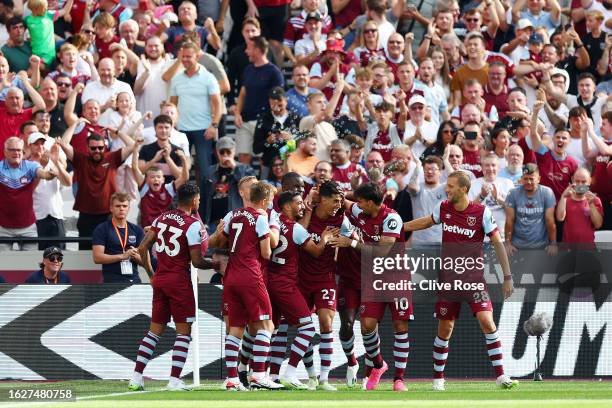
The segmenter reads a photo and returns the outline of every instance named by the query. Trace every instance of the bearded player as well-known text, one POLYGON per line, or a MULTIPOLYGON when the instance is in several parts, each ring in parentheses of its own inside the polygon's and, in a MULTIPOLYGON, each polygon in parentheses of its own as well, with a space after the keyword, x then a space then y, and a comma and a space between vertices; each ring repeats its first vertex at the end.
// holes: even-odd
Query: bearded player
POLYGON ((175 391, 190 390, 179 377, 186 360, 191 339, 191 326, 196 314, 194 294, 192 287, 190 265, 203 269, 218 268, 219 264, 203 258, 201 248, 202 244, 201 231, 203 227, 200 221, 191 214, 199 208, 200 192, 196 183, 189 182, 178 189, 178 208, 164 213, 154 220, 150 229, 137 250, 145 262, 145 268, 151 279, 151 284, 153 288, 152 315, 149 331, 140 344, 135 369, 128 388, 133 391, 144 390, 143 372, 147 364, 152 357, 155 348, 171 317, 175 323, 176 338, 173 349, 171 374, 167 389, 175 391), (157 256, 157 267, 154 274, 148 254, 154 243, 157 256))
MULTIPOLYGON (((508 298, 513 293, 513 282, 507 255, 496 224, 489 209, 479 203, 469 201, 468 194, 471 184, 467 175, 460 171, 450 173, 446 186, 447 199, 439 204, 431 215, 405 223, 403 228, 407 231, 415 231, 425 229, 437 224, 442 224, 442 243, 459 248, 464 258, 466 254, 476 257, 482 256, 481 246, 486 234, 490 238, 503 271, 504 278, 503 289, 504 298, 508 298), (477 247, 476 251, 470 251, 471 247, 477 247)), ((438 300, 435 306, 435 317, 439 319, 438 332, 433 345, 433 389, 439 391, 445 390, 444 371, 448 355, 448 347, 455 321, 459 315, 462 299, 468 303, 485 336, 488 355, 495 372, 496 382, 499 387, 508 389, 517 385, 518 381, 513 380, 504 373, 501 344, 492 313, 492 303, 489 297, 482 269, 475 269, 476 282, 483 284, 485 290, 466 291, 461 293, 461 299, 457 299, 456 292, 452 297, 438 292, 438 300)), ((458 276, 454 272, 442 270, 438 280, 442 282, 449 281, 458 276)), ((449 251, 446 247, 442 251, 449 251)))
POLYGON ((311 310, 308 306, 297 285, 298 271, 298 250, 301 249, 316 259, 324 252, 328 239, 339 230, 330 227, 325 229, 318 244, 314 242, 306 229, 297 222, 304 216, 305 207, 300 191, 284 191, 278 197, 277 203, 280 210, 276 223, 280 230, 279 244, 273 251, 267 269, 268 289, 273 308, 275 326, 278 326, 281 314, 288 325, 297 326, 297 333, 291 348, 289 361, 282 382, 287 388, 302 389, 307 389, 306 385, 301 383, 295 374, 297 366, 310 346, 315 333, 315 329, 311 316, 311 310))
MULTIPOLYGON (((363 341, 367 356, 373 364, 366 383, 366 390, 374 390, 388 367, 380 351, 380 338, 378 332, 378 323, 382 320, 386 308, 390 308, 394 330, 394 362, 395 368, 393 390, 398 391, 407 391, 403 381, 409 353, 408 326, 408 321, 412 319, 412 305, 409 297, 401 297, 392 302, 382 302, 362 301, 360 308, 361 329, 363 341)), ((404 242, 401 217, 392 209, 383 204, 384 194, 379 185, 372 183, 367 183, 358 187, 353 194, 356 203, 351 204, 348 210, 349 219, 361 241, 340 236, 330 239, 330 245, 342 248, 352 248, 359 252, 364 249, 364 243, 376 247, 376 256, 387 256, 395 243, 404 242)), ((361 262, 358 256, 356 262, 361 262)))

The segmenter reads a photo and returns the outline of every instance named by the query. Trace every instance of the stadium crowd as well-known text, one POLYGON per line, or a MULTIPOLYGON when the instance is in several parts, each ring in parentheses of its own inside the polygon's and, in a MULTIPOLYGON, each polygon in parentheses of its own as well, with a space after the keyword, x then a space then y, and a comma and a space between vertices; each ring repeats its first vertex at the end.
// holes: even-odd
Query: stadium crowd
MULTIPOLYGON (((179 208, 195 210, 218 247, 221 229, 230 237, 230 211, 246 207, 237 215, 258 224, 248 237, 255 242, 267 235, 268 224, 256 215, 264 211, 274 187, 287 193, 274 203, 291 222, 301 213, 295 193, 311 204, 313 195, 319 198, 307 231, 293 226, 295 244, 306 245, 299 255, 299 270, 335 267, 335 259, 326 246, 361 248, 361 242, 337 235, 368 215, 386 225, 370 236, 392 236, 415 247, 441 243, 440 205, 453 190, 469 184, 468 199, 483 205, 496 221, 508 255, 527 248, 541 248, 552 254, 560 243, 593 244, 596 229, 612 230, 612 76, 612 3, 608 0, 571 0, 563 9, 557 0, 439 0, 430 19, 408 2, 393 0, 246 0, 220 1, 90 0, 3 0, 0 6, 0 144, 0 237, 65 237, 63 206, 64 189, 72 187, 79 236, 92 239, 78 243, 81 249, 91 249, 94 262, 102 264, 105 282, 139 282, 137 268, 147 253, 136 249, 145 238, 144 229, 165 232, 155 219, 172 206, 176 192, 185 194, 179 208), (435 213, 426 228, 402 229, 403 224, 435 213), (139 206, 138 225, 126 221, 130 206, 139 206), (343 199, 359 201, 347 209, 345 219, 341 210, 343 199), (425 30, 421 39, 412 32, 417 23, 425 30)), ((230 327, 225 346, 230 381, 249 363, 262 388, 275 388, 263 379, 266 356, 258 354, 257 344, 271 342, 262 318, 245 364, 238 356, 244 324, 230 327)), ((321 337, 321 384, 327 390, 332 338, 331 326, 337 302, 335 283, 314 295, 321 287, 309 286, 309 306, 318 308, 321 337)), ((380 309, 369 310, 361 316, 373 387, 387 367, 378 353, 380 309)), ((401 392, 408 353, 407 311, 394 311, 396 390, 401 392)), ((32 279, 44 283, 58 283, 63 245, 40 241, 39 249, 45 249, 41 269, 32 279)), ((499 385, 513 387, 501 364, 501 346, 492 317, 480 321, 499 385)), ((142 372, 163 329, 154 325, 141 345, 134 386, 141 389, 142 372)), ((189 325, 185 326, 176 342, 172 376, 178 381, 189 345, 189 325)), ((355 381, 352 327, 356 314, 340 316, 349 325, 339 334, 355 381)), ((434 360, 443 374, 452 324, 434 340, 434 360)), ((177 234, 156 249, 173 258, 179 249, 177 234)), ((309 344, 315 331, 312 322, 298 327, 298 335, 309 344)), ((291 351, 305 362, 313 357, 297 345, 291 351)), ((483 234, 496 233, 491 219, 483 221, 483 234)), ((226 296, 244 297, 231 281, 226 296)), ((271 352, 271 363, 279 371, 283 358, 271 352)), ((187 238, 190 246, 199 239, 190 226, 187 238)), ((197 264, 219 267, 220 261, 204 261, 200 255, 197 264)), ((348 301, 347 293, 338 293, 338 302, 348 301)), ((337 257, 346 266, 356 261, 337 257)))

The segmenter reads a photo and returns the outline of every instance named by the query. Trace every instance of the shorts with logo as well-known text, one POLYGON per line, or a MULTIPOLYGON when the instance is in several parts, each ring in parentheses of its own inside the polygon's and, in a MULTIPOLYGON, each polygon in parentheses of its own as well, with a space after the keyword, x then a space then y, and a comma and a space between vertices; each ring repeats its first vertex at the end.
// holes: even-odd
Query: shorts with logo
POLYGON ((297 285, 292 284, 268 282, 268 288, 273 311, 273 321, 276 327, 279 323, 282 315, 289 325, 294 325, 304 324, 311 321, 311 311, 297 285))
POLYGON ((374 318, 380 321, 383 319, 386 307, 388 307, 391 313, 391 317, 393 321, 406 321, 414 319, 412 302, 411 304, 405 297, 405 302, 401 301, 395 302, 363 302, 360 307, 360 318, 374 318))
POLYGON ((484 311, 492 311, 493 309, 489 294, 485 285, 485 290, 469 292, 464 295, 460 301, 453 296, 451 301, 448 297, 438 295, 438 300, 435 305, 434 317, 440 320, 456 320, 459 316, 461 308, 461 304, 464 302, 468 303, 474 316, 478 313, 484 311))
POLYGON ((259 282, 253 285, 225 285, 223 291, 223 308, 227 313, 229 327, 244 327, 249 323, 272 319, 272 308, 267 290, 263 282, 259 282))
POLYGON ((341 277, 338 283, 338 309, 343 310, 358 309, 361 304, 361 288, 356 288, 355 285, 350 283, 345 279, 341 277))
POLYGON ((152 322, 160 324, 168 324, 171 316, 175 323, 189 323, 195 321, 195 301, 191 282, 187 279, 167 279, 158 277, 154 277, 151 282, 153 290, 152 311, 152 322))
POLYGON ((337 289, 335 281, 329 281, 327 282, 315 282, 306 284, 304 283, 300 283, 299 288, 304 298, 310 311, 314 308, 315 312, 321 309, 327 309, 336 310, 337 296, 337 289))

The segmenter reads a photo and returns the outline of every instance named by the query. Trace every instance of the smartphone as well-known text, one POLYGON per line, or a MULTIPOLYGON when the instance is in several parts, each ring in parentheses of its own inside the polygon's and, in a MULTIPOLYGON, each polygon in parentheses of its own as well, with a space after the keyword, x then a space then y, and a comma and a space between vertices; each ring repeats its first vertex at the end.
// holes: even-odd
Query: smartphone
POLYGON ((468 140, 476 140, 478 135, 478 133, 473 131, 466 131, 464 132, 465 136, 465 139, 468 140))
POLYGON ((587 185, 581 184, 583 185, 576 185, 574 188, 574 189, 577 194, 584 194, 588 192, 589 190, 589 186, 587 185))

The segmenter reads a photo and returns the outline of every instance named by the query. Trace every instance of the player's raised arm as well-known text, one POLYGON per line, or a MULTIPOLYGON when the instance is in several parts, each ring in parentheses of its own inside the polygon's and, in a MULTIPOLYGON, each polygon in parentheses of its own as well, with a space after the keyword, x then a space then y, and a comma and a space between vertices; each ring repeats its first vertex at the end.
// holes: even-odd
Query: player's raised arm
POLYGON ((503 290, 504 298, 506 299, 512 295, 514 289, 513 284, 512 276, 509 262, 507 254, 505 248, 504 244, 498 231, 495 231, 490 237, 491 242, 492 242, 496 252, 497 258, 501 265, 504 277, 503 290))
POLYGON ((143 266, 146 272, 150 279, 153 277, 154 273, 152 265, 150 259, 149 255, 149 251, 153 244, 156 240, 157 236, 157 230, 154 228, 150 228, 138 248, 138 252, 140 256, 143 266))
POLYGON ((338 228, 328 226, 321 235, 321 238, 319 244, 315 244, 312 240, 309 240, 304 244, 303 249, 310 255, 317 258, 323 253, 327 244, 332 237, 336 236, 340 233, 340 229, 338 228))

